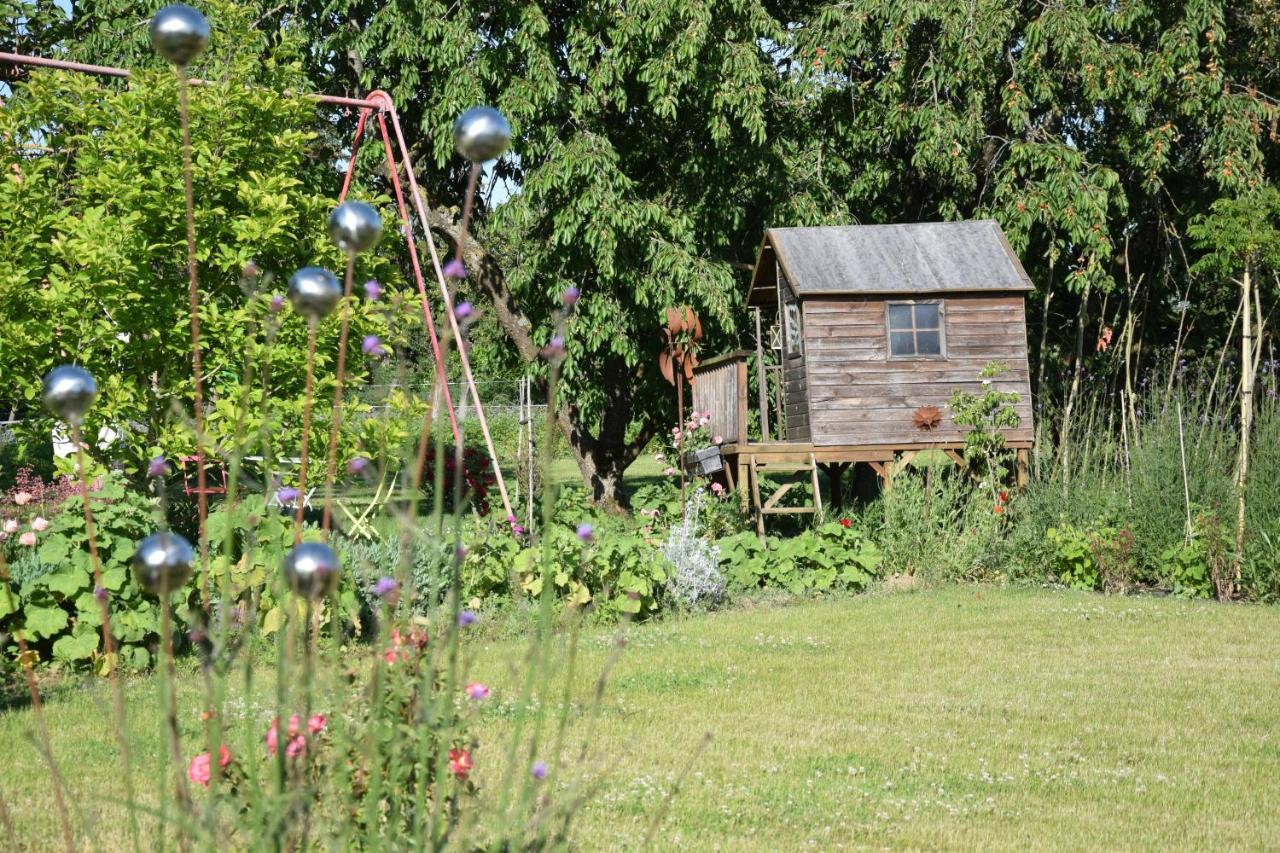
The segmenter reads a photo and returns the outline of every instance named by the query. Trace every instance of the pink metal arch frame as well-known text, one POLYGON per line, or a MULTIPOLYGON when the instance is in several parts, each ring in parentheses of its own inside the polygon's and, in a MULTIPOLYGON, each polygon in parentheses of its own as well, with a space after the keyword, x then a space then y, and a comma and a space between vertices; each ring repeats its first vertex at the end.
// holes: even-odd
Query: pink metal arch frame
MULTIPOLYGON (((309 93, 303 96, 320 104, 358 108, 361 112, 339 200, 345 199, 351 185, 356 155, 370 112, 377 112, 379 130, 400 218, 403 223, 413 274, 422 303, 424 322, 431 341, 437 380, 442 385, 443 398, 448 411, 455 442, 461 442, 461 434, 448 384, 442 346, 433 320, 431 308, 414 238, 412 220, 399 179, 399 168, 404 169, 423 240, 426 244, 452 334, 459 343, 458 352, 463 372, 493 467, 496 481, 508 520, 514 515, 495 448, 457 320, 451 295, 430 230, 423 198, 393 102, 385 92, 375 90, 366 98, 353 98, 309 93), (400 156, 398 165, 394 154, 397 148, 400 156), (389 116, 394 139, 387 126, 389 116)), ((0 62, 12 65, 49 68, 126 79, 132 75, 127 69, 0 52, 0 62)), ((191 85, 200 85, 200 80, 190 80, 191 85)))

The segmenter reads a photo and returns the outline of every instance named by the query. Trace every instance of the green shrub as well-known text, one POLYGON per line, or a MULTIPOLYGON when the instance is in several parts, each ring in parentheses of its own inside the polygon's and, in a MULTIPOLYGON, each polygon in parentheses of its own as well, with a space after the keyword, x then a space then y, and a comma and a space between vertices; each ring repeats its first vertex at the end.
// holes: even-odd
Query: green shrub
POLYGON ((993 503, 989 493, 976 487, 966 474, 948 464, 922 471, 908 468, 894 477, 892 488, 884 493, 879 503, 876 538, 885 555, 887 572, 925 576, 942 580, 986 580, 1002 575, 1006 556, 1001 541, 1007 519, 1015 507, 993 503))
MULTIPOLYGON (((101 638, 101 610, 95 595, 95 585, 83 513, 83 497, 74 494, 63 502, 60 511, 41 534, 35 550, 16 560, 11 579, 12 596, 0 595, 0 616, 7 633, 20 624, 31 647, 44 659, 51 658, 65 664, 92 664, 99 672, 108 672, 114 662, 106 659, 101 638)), ((128 565, 137 541, 152 531, 152 505, 147 497, 127 488, 120 474, 103 475, 100 488, 89 493, 103 586, 110 598, 111 621, 119 663, 126 669, 146 668, 152 661, 151 648, 159 632, 159 605, 153 596, 145 595, 134 580, 128 565)))
POLYGON ((872 539, 847 520, 827 522, 788 539, 770 536, 762 544, 754 533, 744 531, 718 541, 722 571, 729 583, 737 589, 776 588, 797 594, 808 591, 822 592, 835 589, 864 590, 879 572, 883 559, 880 549, 872 539))

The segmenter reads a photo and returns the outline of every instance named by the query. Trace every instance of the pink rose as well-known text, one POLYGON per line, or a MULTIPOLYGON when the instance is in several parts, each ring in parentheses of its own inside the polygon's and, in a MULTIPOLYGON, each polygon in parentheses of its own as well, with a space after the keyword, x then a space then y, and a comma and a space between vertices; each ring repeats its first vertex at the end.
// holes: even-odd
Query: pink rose
POLYGON ((14 495, 13 499, 15 504, 20 506, 24 506, 30 502, 34 497, 31 493, 24 491, 20 491, 14 495))
POLYGON ((36 517, 31 523, 32 529, 38 532, 42 532, 48 529, 50 522, 42 517, 36 517))
POLYGON ((710 488, 711 488, 712 493, 718 496, 724 492, 724 488, 721 484, 717 482, 718 483, 712 483, 710 488))
POLYGON ((305 752, 306 744, 305 738, 301 735, 297 735, 292 737, 286 747, 286 757, 293 760, 305 752))
POLYGON ((322 714, 313 714, 308 720, 308 730, 311 735, 315 735, 324 730, 327 724, 327 718, 322 714))
POLYGON ((719 435, 713 436, 712 442, 717 445, 722 444, 723 442, 723 437, 719 435))
POLYGON ((24 546, 29 547, 34 547, 38 541, 35 533, 31 531, 28 531, 21 534, 19 538, 19 543, 24 546))
MULTIPOLYGON (((194 756, 189 763, 188 776, 191 781, 206 787, 210 784, 211 772, 211 761, 209 752, 205 752, 194 756)), ((219 769, 224 769, 229 765, 231 758, 229 750, 226 745, 221 745, 219 749, 219 769)))
MULTIPOLYGON (((278 730, 277 721, 273 720, 270 725, 265 738, 268 751, 270 755, 274 756, 278 747, 278 730)), ((288 728, 288 736, 292 739, 298 734, 300 719, 296 714, 291 716, 288 728)))

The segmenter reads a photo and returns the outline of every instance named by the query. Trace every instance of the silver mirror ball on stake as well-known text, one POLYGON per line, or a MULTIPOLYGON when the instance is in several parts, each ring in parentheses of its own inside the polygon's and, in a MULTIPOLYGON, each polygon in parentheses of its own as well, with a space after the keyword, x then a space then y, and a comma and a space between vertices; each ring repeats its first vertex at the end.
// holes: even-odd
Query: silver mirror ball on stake
POLYGON ((183 536, 169 532, 159 532, 142 539, 130 561, 136 580, 146 591, 159 596, 165 595, 182 587, 192 575, 195 558, 192 546, 183 536))
POLYGON ((185 4, 173 4, 160 9, 152 18, 149 28, 150 39, 157 52, 174 65, 184 66, 203 52, 210 38, 210 27, 204 16, 197 10, 185 4))
POLYGON ((334 274, 326 269, 312 266, 299 269, 289 280, 287 294, 289 300, 296 311, 309 319, 319 320, 330 314, 343 295, 342 287, 334 274))
POLYGON ((43 380, 43 400, 47 408, 58 417, 69 422, 78 423, 91 407, 98 393, 98 386, 90 373, 82 367, 71 365, 62 365, 52 369, 43 380))
POLYGON ((497 110, 488 106, 475 106, 462 113, 454 123, 453 132, 456 149, 461 156, 475 163, 480 163, 500 157, 508 147, 511 136, 511 128, 506 118, 497 110))
POLYGON ((286 556, 283 565, 283 575, 288 586, 296 595, 311 601, 321 599, 336 589, 341 573, 340 563, 336 554, 328 545, 318 542, 304 542, 294 546, 286 556))
POLYGON ((363 252, 377 245, 382 236, 382 224, 380 216, 374 208, 366 203, 358 201, 347 201, 334 208, 329 217, 328 228, 329 236, 338 247, 344 251, 352 254, 363 252))

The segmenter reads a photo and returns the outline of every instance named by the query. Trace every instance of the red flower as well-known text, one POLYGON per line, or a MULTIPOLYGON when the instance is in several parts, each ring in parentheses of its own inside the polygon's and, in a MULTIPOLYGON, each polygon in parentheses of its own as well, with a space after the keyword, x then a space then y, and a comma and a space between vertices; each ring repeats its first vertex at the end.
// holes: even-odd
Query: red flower
POLYGON ((840 520, 840 524, 845 528, 851 528, 851 519, 845 518, 840 520))
POLYGON ((465 781, 473 768, 473 763, 469 751, 462 749, 455 748, 450 750, 449 756, 450 760, 450 770, 458 780, 465 781))

